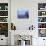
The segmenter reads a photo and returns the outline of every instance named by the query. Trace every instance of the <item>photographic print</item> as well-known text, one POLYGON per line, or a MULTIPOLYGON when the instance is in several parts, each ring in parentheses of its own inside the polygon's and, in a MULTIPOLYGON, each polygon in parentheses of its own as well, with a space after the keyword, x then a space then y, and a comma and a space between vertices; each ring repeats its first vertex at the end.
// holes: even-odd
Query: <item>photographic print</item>
POLYGON ((46 17, 38 17, 38 22, 46 22, 46 17))
POLYGON ((8 37, 8 23, 0 23, 0 35, 5 35, 5 37, 8 37))
POLYGON ((39 37, 46 37, 46 29, 39 29, 39 37))
POLYGON ((0 22, 8 22, 8 17, 0 17, 0 22))
POLYGON ((45 10, 46 8, 46 3, 39 3, 38 6, 38 10, 45 10))
POLYGON ((46 16, 46 11, 38 11, 38 16, 46 16))
POLYGON ((24 19, 29 18, 29 11, 28 10, 24 8, 21 8, 17 10, 17 17, 20 19, 24 19))
POLYGON ((38 28, 46 28, 46 23, 38 23, 38 28))

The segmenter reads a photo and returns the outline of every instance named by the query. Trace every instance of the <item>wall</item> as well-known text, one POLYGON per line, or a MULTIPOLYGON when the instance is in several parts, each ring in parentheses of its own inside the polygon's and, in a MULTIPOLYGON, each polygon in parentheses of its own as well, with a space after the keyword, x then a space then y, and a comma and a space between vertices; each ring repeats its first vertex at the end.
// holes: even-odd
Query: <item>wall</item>
MULTIPOLYGON (((15 0, 11 0, 11 22, 15 24, 13 25, 16 25, 17 29, 16 32, 19 32, 20 32, 20 31, 19 29, 21 29, 21 30, 21 32, 22 32, 26 34, 28 32, 26 31, 26 33, 24 32, 26 29, 24 29, 26 28, 22 25, 29 26, 33 24, 35 26, 35 30, 33 30, 37 33, 36 34, 35 36, 39 36, 37 34, 38 30, 37 32, 37 25, 38 27, 37 22, 37 8, 38 10, 37 0, 32 1, 34 0, 26 0, 28 1, 24 0, 20 1, 16 0, 15 2, 15 0), (19 20, 21 19, 17 19, 17 14, 16 13, 18 12, 16 12, 18 8, 22 8, 20 7, 28 8, 29 10, 29 19, 23 19, 19 20), (23 30, 24 30, 23 32, 22 29, 23 30), (17 20, 17 21, 16 22, 16 20, 17 20), (19 31, 17 31, 17 30, 18 30, 19 31), (19 28, 18 28, 18 27, 19 27, 19 28)), ((29 31, 29 30, 28 29, 28 31, 29 31)), ((34 34, 35 34, 35 33, 34 32, 34 34)), ((33 41, 34 41, 34 40, 33 39, 33 41)), ((36 42, 36 44, 37 44, 37 43, 36 42)))
MULTIPOLYGON (((26 0, 24 1, 25 0, 21 1, 16 0, 14 1, 15 0, 11 1, 11 13, 12 17, 11 18, 11 22, 15 24, 18 31, 19 30, 25 30, 23 29, 27 30, 24 28, 28 27, 27 28, 33 24, 33 23, 37 23, 37 16, 36 17, 37 13, 36 14, 37 10, 36 12, 37 8, 36 6, 38 5, 36 4, 37 2, 33 2, 32 0, 30 1, 31 0, 27 1, 26 0), (25 8, 29 10, 29 19, 18 19, 17 16, 17 10, 20 8, 25 8), (35 5, 32 4, 34 3, 35 5), (36 18, 36 19, 32 19, 35 18, 36 18), (14 4, 14 2, 15 2, 15 3, 14 4), (25 2, 26 2, 26 3, 25 4, 25 2), (17 21, 16 22, 16 20, 17 20, 17 21)), ((35 26, 36 28, 36 24, 34 24, 35 26)))
MULTIPOLYGON (((24 26, 24 25, 28 27, 33 24, 35 26, 35 30, 32 31, 36 33, 33 33, 33 40, 32 38, 33 42, 33 46, 40 46, 42 43, 43 45, 42 46, 44 45, 43 43, 43 39, 38 37, 38 28, 37 30, 38 26, 38 17, 37 19, 38 15, 38 3, 45 3, 46 1, 46 0, 11 0, 11 22, 14 23, 14 24, 17 28, 16 32, 20 32, 21 29, 21 32, 25 33, 26 34, 28 32, 23 32, 26 30, 24 26), (30 9, 29 10, 29 19, 17 19, 17 9, 22 7, 30 9), (22 31, 22 30, 23 30, 24 31, 22 31), (39 43, 39 44, 38 45, 38 43, 39 43)), ((29 31, 29 30, 28 29, 28 31, 29 31)))

